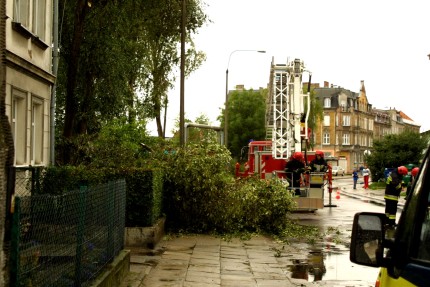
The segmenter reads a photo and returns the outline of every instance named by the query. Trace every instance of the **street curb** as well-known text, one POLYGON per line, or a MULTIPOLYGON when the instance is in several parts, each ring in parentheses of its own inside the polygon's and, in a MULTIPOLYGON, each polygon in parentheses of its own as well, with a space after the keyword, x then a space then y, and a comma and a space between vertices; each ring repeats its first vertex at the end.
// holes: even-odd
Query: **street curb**
MULTIPOLYGON (((340 193, 347 196, 358 199, 367 199, 373 201, 378 204, 385 206, 385 201, 384 196, 382 190, 382 195, 374 195, 376 194, 370 195, 366 194, 358 193, 357 192, 362 192, 359 190, 356 192, 349 191, 342 187, 343 188, 339 189, 340 193)), ((403 210, 404 204, 404 200, 400 199, 397 206, 398 210, 403 210)))

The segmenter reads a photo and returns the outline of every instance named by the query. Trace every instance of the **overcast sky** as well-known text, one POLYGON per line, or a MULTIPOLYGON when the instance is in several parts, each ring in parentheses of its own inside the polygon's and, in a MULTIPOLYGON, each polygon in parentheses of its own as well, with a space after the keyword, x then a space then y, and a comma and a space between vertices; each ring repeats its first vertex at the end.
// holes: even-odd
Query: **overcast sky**
MULTIPOLYGON (((219 125, 216 119, 225 103, 226 69, 229 69, 229 90, 242 83, 246 89, 266 87, 269 80, 270 66, 273 57, 275 63, 283 63, 298 58, 304 61, 307 69, 312 72, 312 82, 322 85, 324 81, 359 93, 360 81, 364 81, 369 103, 375 108, 394 108, 402 111, 420 125, 422 132, 430 129, 430 106, 429 101, 430 61, 427 55, 430 54, 430 0, 294 0, 201 0, 206 2, 205 11, 212 22, 204 26, 195 37, 197 49, 201 50, 207 54, 207 61, 185 81, 185 118, 192 120, 202 114, 208 116, 212 125, 219 125), (265 54, 249 51, 239 51, 231 53, 236 50, 266 50, 265 54)), ((179 117, 180 87, 178 80, 176 87, 169 92, 169 103, 166 136, 170 136, 175 120, 179 117)))

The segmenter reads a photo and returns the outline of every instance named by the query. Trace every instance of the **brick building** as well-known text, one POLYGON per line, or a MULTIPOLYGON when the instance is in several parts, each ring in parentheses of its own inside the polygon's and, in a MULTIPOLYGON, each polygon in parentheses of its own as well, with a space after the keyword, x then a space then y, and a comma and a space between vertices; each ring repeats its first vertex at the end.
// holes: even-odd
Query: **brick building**
POLYGON ((420 126, 416 123, 404 113, 393 108, 384 110, 373 108, 369 102, 366 93, 364 82, 362 80, 360 90, 358 93, 339 87, 331 85, 327 82, 324 82, 324 86, 314 88, 315 95, 323 107, 323 121, 318 123, 313 135, 314 149, 324 151, 327 156, 331 156, 338 159, 338 164, 345 168, 346 172, 351 172, 354 168, 362 166, 365 154, 371 152, 374 140, 379 139, 388 134, 397 134, 406 130, 410 130, 419 133, 420 126))

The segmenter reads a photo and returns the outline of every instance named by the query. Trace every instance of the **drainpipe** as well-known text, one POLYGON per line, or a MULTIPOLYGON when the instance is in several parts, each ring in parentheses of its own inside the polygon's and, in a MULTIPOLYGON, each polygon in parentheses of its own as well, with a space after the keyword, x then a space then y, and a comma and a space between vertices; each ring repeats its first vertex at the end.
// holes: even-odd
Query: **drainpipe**
POLYGON ((58 69, 58 53, 59 55, 58 46, 58 0, 53 0, 53 68, 52 72, 55 77, 54 82, 51 91, 50 114, 50 164, 55 166, 55 116, 56 94, 57 71, 58 69))

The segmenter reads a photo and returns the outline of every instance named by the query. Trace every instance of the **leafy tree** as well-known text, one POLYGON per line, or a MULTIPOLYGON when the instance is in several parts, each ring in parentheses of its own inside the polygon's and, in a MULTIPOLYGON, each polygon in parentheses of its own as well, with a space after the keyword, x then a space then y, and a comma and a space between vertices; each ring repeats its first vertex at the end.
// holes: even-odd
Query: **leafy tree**
POLYGON ((99 167, 114 167, 119 168, 124 167, 135 166, 140 158, 145 156, 145 153, 150 152, 146 145, 141 145, 146 142, 147 135, 143 124, 135 123, 124 123, 124 120, 115 120, 106 125, 101 129, 96 138, 90 146, 91 148, 87 155, 91 157, 90 166, 99 167))
MULTIPOLYGON (((237 158, 240 156, 242 147, 247 145, 251 139, 260 140, 265 139, 265 115, 266 105, 265 101, 267 92, 267 89, 255 91, 251 89, 250 90, 234 91, 229 95, 228 102, 228 138, 228 147, 232 154, 232 157, 237 158)), ((222 120, 222 126, 224 125, 223 118, 222 120)))
MULTIPOLYGON (((218 135, 215 130, 204 127, 198 127, 188 126, 186 132, 186 144, 214 143, 218 142, 218 135)), ((193 122, 189 119, 185 119, 185 124, 198 124, 206 126, 210 126, 209 118, 205 114, 201 114, 193 122)), ((173 135, 173 140, 175 144, 179 145, 179 136, 180 138, 179 129, 179 118, 177 118, 175 122, 175 126, 172 131, 173 135)))
POLYGON ((424 150, 428 146, 427 137, 421 137, 416 132, 406 131, 400 134, 394 134, 388 135, 379 140, 375 140, 373 144, 373 149, 371 153, 365 156, 365 161, 371 172, 373 182, 383 178, 384 178, 384 172, 385 168, 392 168, 411 163, 415 164, 419 164, 422 159, 424 150))
MULTIPOLYGON (((308 128, 310 128, 313 132, 317 127, 318 122, 322 122, 323 116, 323 107, 320 101, 316 98, 315 93, 313 89, 311 89, 310 96, 310 100, 311 108, 308 121, 308 128)), ((313 148, 315 140, 314 141, 314 137, 312 134, 308 136, 310 137, 309 142, 311 149, 313 148)), ((307 86, 304 90, 305 93, 307 93, 307 86)), ((309 103, 305 103, 306 105, 309 103)))
MULTIPOLYGON (((238 158, 241 154, 241 149, 248 144, 250 139, 260 140, 264 139, 266 134, 265 127, 265 116, 267 89, 257 91, 250 90, 246 91, 235 91, 230 94, 228 107, 229 111, 229 139, 228 146, 232 153, 233 157, 238 158), (262 95, 257 100, 256 94, 262 95), (238 95, 242 93, 239 97, 238 95)), ((316 99, 314 91, 311 89, 310 98, 311 109, 308 121, 308 126, 312 131, 317 127, 317 123, 323 118, 323 108, 320 102, 316 99)), ((224 125, 224 118, 221 114, 217 119, 220 120, 222 128, 224 125)), ((312 135, 310 135, 309 144, 312 148, 314 141, 312 135)), ((304 87, 304 93, 307 93, 307 87, 304 87)), ((309 103, 305 102, 305 109, 309 103)))
MULTIPOLYGON (((72 150, 67 149, 69 143, 76 135, 97 133, 101 126, 114 118, 126 118, 129 122, 136 119, 140 121, 146 117, 156 118, 159 137, 163 134, 160 125, 161 110, 167 106, 166 92, 175 79, 172 75, 179 62, 178 45, 180 41, 181 5, 179 1, 167 0, 137 1, 139 0, 121 1, 108 0, 102 1, 89 1, 85 0, 69 1, 62 0, 60 4, 62 17, 61 49, 57 83, 57 126, 62 132, 65 164, 69 161, 72 150)), ((191 35, 208 20, 202 10, 202 3, 197 0, 187 1, 187 40, 189 44, 187 52, 187 74, 197 68, 204 59, 204 55, 193 47, 191 35)))

